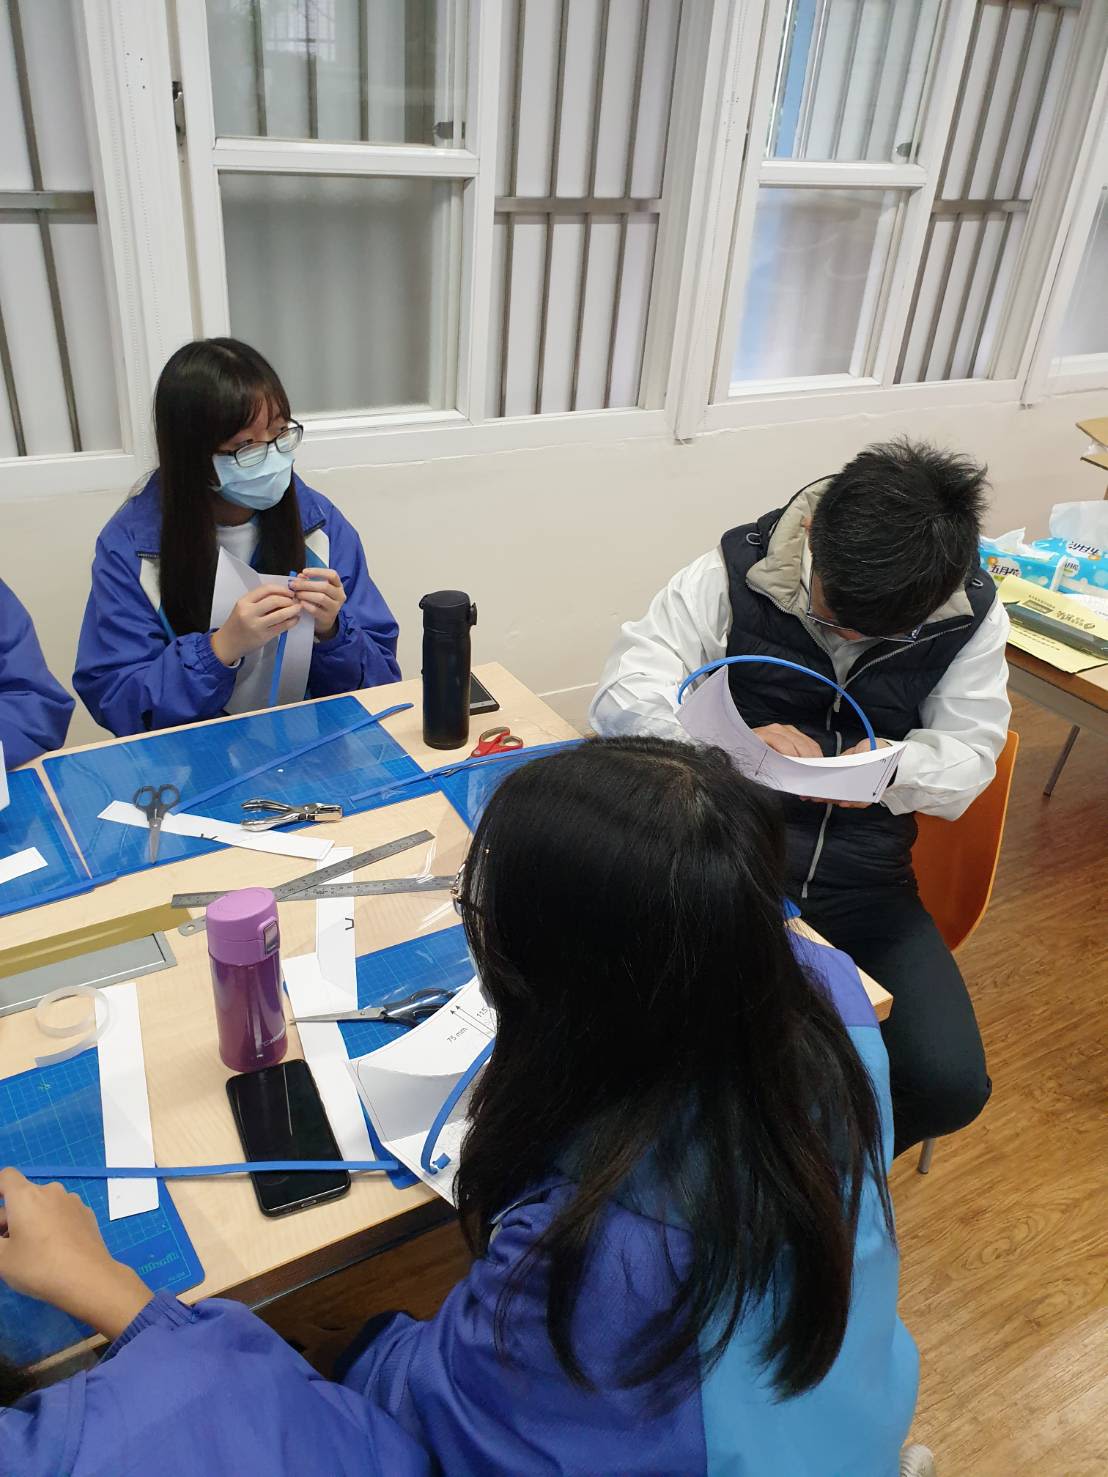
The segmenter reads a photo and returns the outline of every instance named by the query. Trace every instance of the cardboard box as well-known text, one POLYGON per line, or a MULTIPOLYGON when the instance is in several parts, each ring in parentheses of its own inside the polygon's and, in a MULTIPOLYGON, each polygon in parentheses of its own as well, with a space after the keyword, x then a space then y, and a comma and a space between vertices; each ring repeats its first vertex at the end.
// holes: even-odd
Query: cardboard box
MULTIPOLYGON (((1108 472, 1108 416, 1076 423, 1077 428, 1090 438, 1091 443, 1082 457, 1083 460, 1108 472)), ((1108 490, 1104 495, 1108 498, 1108 490)))

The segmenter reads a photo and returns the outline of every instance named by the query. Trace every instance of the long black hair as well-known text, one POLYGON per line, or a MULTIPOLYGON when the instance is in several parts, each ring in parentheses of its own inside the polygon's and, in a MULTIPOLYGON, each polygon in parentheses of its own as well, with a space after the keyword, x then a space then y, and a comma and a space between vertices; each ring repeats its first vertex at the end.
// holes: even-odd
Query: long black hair
POLYGON ((555 1165, 571 1162, 575 1191, 536 1246, 516 1269, 497 1311, 497 1333, 503 1350, 512 1300, 539 1257, 548 1271, 547 1329, 560 1362, 575 1381, 591 1383, 573 1348, 571 1326, 592 1239, 609 1204, 636 1169, 648 1165, 655 1188, 692 1236, 688 1275, 674 1277, 674 1298, 627 1357, 627 1386, 718 1360, 742 1317, 764 1296, 772 1296, 776 1316, 764 1353, 778 1392, 792 1396, 825 1376, 842 1344, 850 1305, 855 1237, 865 1179, 874 1177, 890 1237, 893 1232, 883 1161, 879 1112, 872 1083, 834 1006, 796 960, 783 914, 783 831, 772 796, 740 777, 723 751, 645 738, 594 740, 522 767, 502 782, 479 823, 459 886, 459 906, 478 972, 499 1018, 494 1053, 476 1087, 457 1182, 459 1207, 474 1251, 487 1249, 494 1218, 555 1165))
MULTIPOLYGON (((159 460, 162 518, 160 584, 162 607, 175 634, 209 630, 217 548, 213 507, 218 484, 211 459, 220 445, 253 421, 261 407, 268 407, 273 416, 290 416, 289 398, 274 369, 255 349, 233 338, 215 338, 187 343, 170 356, 159 377, 154 396, 154 416, 159 460)), ((258 514, 260 568, 283 572, 302 569, 305 562, 305 546, 296 494, 291 483, 279 504, 258 514)))

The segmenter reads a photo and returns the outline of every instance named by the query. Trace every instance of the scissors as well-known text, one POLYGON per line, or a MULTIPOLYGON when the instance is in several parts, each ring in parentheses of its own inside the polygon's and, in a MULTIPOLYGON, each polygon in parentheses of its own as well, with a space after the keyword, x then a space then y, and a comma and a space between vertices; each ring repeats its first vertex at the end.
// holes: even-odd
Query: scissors
POLYGON ((379 1005, 370 1005, 354 1010, 293 1017, 295 1023, 346 1022, 362 1021, 413 1026, 433 1014, 452 999, 455 992, 441 988, 425 988, 398 1000, 379 1005))
POLYGON ((480 757, 519 749, 524 746, 524 741, 512 733, 508 727, 501 726, 489 729, 483 732, 470 757, 480 757))
POLYGON ((173 784, 164 784, 157 787, 148 784, 141 787, 134 794, 132 803, 146 814, 149 831, 149 859, 151 863, 156 861, 159 853, 162 822, 167 811, 177 804, 180 798, 178 789, 173 784))

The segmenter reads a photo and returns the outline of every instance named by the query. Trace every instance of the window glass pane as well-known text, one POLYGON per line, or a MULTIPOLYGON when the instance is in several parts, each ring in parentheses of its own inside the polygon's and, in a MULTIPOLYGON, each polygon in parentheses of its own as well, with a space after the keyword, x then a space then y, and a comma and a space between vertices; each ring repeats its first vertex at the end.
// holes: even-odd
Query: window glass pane
POLYGON ((1099 204, 1060 337, 1058 351, 1061 356, 1108 353, 1108 187, 1101 192, 1099 204))
POLYGON ((853 161, 872 160, 904 162, 913 156, 925 80, 940 10, 938 0, 789 0, 785 14, 766 152, 768 158, 853 161))
POLYGON ((0 11, 0 458, 119 448, 121 437, 106 276, 93 187, 92 152, 83 105, 72 9, 60 0, 9 0, 0 11))
POLYGON ((864 375, 868 369, 870 338, 881 296, 903 193, 844 189, 762 187, 756 211, 742 321, 732 368, 732 381, 743 382, 838 374, 864 375))
POLYGON ((450 146, 463 146, 466 0, 206 0, 216 129, 217 135, 450 146))
POLYGON ((457 348, 458 245, 462 184, 432 179, 223 173, 221 185, 232 333, 256 346, 278 369, 297 413, 453 407, 457 348))

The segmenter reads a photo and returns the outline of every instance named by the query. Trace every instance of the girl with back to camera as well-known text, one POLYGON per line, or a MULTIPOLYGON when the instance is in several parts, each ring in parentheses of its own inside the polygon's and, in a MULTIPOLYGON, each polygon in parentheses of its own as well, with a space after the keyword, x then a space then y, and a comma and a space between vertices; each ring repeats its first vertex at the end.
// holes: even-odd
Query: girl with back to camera
POLYGON ((394 681, 400 676, 396 658, 397 624, 369 575, 359 535, 330 501, 307 486, 291 469, 304 429, 291 417, 289 399, 275 371, 256 350, 232 338, 187 343, 172 355, 159 377, 153 407, 160 465, 144 486, 107 524, 97 541, 90 594, 79 639, 74 686, 97 722, 120 736, 219 716, 231 698, 242 659, 291 630, 306 609, 314 620, 314 643, 305 696, 320 697, 394 681), (266 586, 245 594, 218 628, 212 629, 212 596, 220 549, 267 573, 298 572, 286 587, 266 586))
MULTIPOLYGON (((434 1318, 422 1323, 401 1314, 373 1320, 343 1363, 342 1400, 355 1393, 390 1440, 407 1433, 449 1477, 538 1474, 771 1477, 895 1477, 916 1398, 917 1353, 896 1312, 898 1260, 885 1181, 892 1134, 885 1052, 872 1007, 849 958, 797 936, 782 918, 783 835, 772 797, 741 778, 721 751, 651 739, 608 739, 534 761, 506 777, 485 809, 455 893, 478 973, 499 1021, 493 1054, 474 1091, 457 1180, 458 1201, 477 1259, 434 1318)), ((251 1339, 249 1314, 215 1315, 228 1304, 201 1304, 188 1329, 173 1300, 160 1298, 131 1325, 136 1357, 113 1374, 114 1358, 94 1374, 127 1413, 128 1452, 163 1418, 186 1420, 212 1370, 234 1387, 233 1348, 251 1339), (138 1345, 168 1319, 155 1361, 138 1362, 138 1345)), ((301 1400, 318 1424, 322 1387, 298 1386, 280 1340, 257 1324, 254 1372, 270 1363, 282 1385, 279 1419, 296 1424, 301 1400)), ((29 1451, 59 1393, 46 1391, 8 1414, 29 1451)), ((107 1439, 107 1393, 85 1407, 82 1439, 90 1452, 107 1439)), ((40 1262, 24 1247, 23 1290, 44 1295, 40 1262)), ((901 1469, 918 1477, 933 1471, 927 1452, 915 1447, 901 1469)), ((264 1471, 282 1472, 277 1431, 264 1471)), ((233 1418, 223 1450, 235 1453, 233 1418)))

